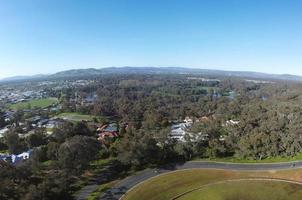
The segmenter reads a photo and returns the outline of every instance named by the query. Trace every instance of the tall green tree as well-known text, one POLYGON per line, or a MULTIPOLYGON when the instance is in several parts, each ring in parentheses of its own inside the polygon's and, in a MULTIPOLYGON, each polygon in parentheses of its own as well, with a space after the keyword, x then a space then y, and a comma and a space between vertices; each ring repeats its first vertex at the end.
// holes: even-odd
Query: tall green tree
POLYGON ((72 171, 76 173, 78 173, 89 165, 89 162, 94 159, 97 155, 101 147, 99 141, 92 137, 78 135, 68 139, 62 144, 61 145, 58 152, 58 159, 60 164, 64 169, 72 171))

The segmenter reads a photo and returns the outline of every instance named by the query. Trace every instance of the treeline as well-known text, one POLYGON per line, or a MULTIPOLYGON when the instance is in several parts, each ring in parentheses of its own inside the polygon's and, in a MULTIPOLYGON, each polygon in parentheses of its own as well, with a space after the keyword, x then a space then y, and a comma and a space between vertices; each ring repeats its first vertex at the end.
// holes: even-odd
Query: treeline
MULTIPOLYGON (((68 111, 83 111, 95 115, 115 117, 121 121, 127 123, 137 130, 152 131, 157 131, 168 128, 173 120, 183 119, 187 116, 198 118, 205 116, 211 118, 211 124, 202 122, 201 128, 194 132, 208 134, 205 127, 214 126, 216 133, 209 133, 210 137, 206 141, 202 137, 202 147, 195 147, 199 149, 207 149, 203 152, 208 152, 217 147, 219 149, 206 154, 190 150, 195 154, 203 157, 214 156, 234 156, 242 158, 259 159, 276 156, 292 156, 301 152, 301 120, 301 84, 292 82, 288 83, 282 82, 263 83, 230 78, 220 78, 220 81, 204 81, 197 79, 190 79, 185 75, 129 75, 123 76, 107 77, 97 81, 93 86, 75 89, 78 94, 85 95, 95 91, 98 96, 94 104, 86 107, 74 105, 64 107, 68 111), (225 126, 226 121, 233 119, 241 122, 235 126, 225 126), (236 95, 230 96, 230 92, 236 95)), ((62 100, 70 103, 70 97, 62 100)), ((70 88, 69 94, 76 94, 70 88)), ((198 143, 198 138, 194 143, 198 143)))

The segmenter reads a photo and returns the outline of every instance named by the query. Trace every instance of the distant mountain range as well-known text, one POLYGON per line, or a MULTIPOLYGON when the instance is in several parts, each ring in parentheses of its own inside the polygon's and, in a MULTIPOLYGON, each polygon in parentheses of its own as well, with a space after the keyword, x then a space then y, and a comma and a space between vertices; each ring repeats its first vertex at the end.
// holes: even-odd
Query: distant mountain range
POLYGON ((267 79, 282 80, 298 81, 302 81, 302 76, 293 75, 287 74, 272 74, 256 72, 240 71, 226 71, 222 70, 200 69, 195 68, 173 67, 107 67, 109 68, 94 69, 96 68, 79 69, 75 69, 64 71, 49 75, 20 76, 18 76, 1 79, 0 82, 6 82, 27 80, 42 79, 68 78, 78 77, 82 77, 95 76, 109 74, 190 74, 195 75, 218 76, 222 76, 237 77, 267 80, 267 79))
POLYGON ((0 78, 0 82, 9 82, 16 81, 27 80, 36 79, 47 78, 48 76, 49 75, 40 74, 36 74, 38 75, 26 76, 17 76, 9 77, 1 79, 0 78))

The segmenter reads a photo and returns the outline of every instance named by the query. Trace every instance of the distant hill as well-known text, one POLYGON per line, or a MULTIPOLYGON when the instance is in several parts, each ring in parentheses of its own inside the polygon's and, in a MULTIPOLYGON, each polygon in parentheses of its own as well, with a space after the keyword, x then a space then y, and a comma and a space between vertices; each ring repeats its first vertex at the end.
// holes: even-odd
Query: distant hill
POLYGON ((17 81, 28 80, 39 79, 43 79, 48 77, 48 75, 38 74, 37 75, 27 76, 17 76, 9 77, 1 79, 0 78, 0 82, 10 82, 17 81))
POLYGON ((64 77, 68 78, 69 77, 88 76, 99 75, 101 74, 100 70, 93 68, 90 68, 86 69, 75 69, 64 71, 63 71, 50 75, 50 77, 55 78, 59 78, 64 77))
POLYGON ((287 74, 277 75, 279 74, 272 74, 256 72, 242 71, 226 71, 222 70, 200 69, 195 68, 173 67, 131 67, 128 66, 124 67, 112 67, 97 69, 93 68, 81 69, 74 69, 60 72, 50 75, 21 76, 12 77, 0 80, 2 82, 8 81, 12 81, 38 79, 45 79, 52 78, 50 79, 61 78, 72 78, 81 77, 96 76, 108 74, 192 74, 196 75, 219 76, 223 76, 236 77, 257 79, 268 80, 266 79, 283 80, 298 81, 302 81, 302 76, 299 76, 287 74))
POLYGON ((87 69, 77 69, 59 72, 55 74, 51 75, 51 77, 65 77, 84 76, 88 76, 95 75, 93 76, 108 74, 191 74, 213 76, 221 76, 240 77, 244 78, 265 79, 287 80, 298 81, 302 81, 302 76, 299 76, 287 74, 277 75, 279 74, 272 74, 256 72, 242 71, 226 71, 222 70, 200 69, 195 68, 173 67, 131 67, 125 66, 127 67, 113 67, 98 69, 91 68, 87 69))

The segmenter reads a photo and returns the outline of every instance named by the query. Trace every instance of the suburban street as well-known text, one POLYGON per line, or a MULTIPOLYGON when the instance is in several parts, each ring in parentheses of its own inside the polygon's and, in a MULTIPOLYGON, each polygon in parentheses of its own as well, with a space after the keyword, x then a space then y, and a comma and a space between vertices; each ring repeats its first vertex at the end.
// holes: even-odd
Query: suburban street
POLYGON ((127 191, 136 185, 148 179, 164 173, 175 171, 175 170, 192 169, 200 168, 201 169, 213 169, 236 170, 245 170, 249 171, 250 170, 254 171, 259 170, 257 171, 268 170, 282 170, 287 169, 302 168, 302 161, 290 162, 283 163, 259 164, 241 164, 233 163, 213 162, 193 161, 191 162, 187 162, 183 164, 180 164, 168 166, 158 169, 147 169, 140 172, 132 176, 128 177, 121 181, 112 188, 105 192, 100 198, 100 200, 117 200, 121 198, 127 191))

